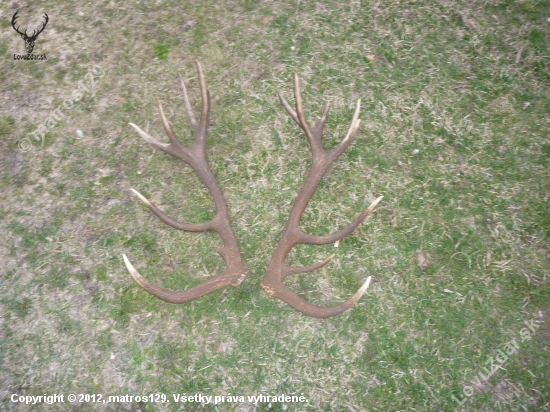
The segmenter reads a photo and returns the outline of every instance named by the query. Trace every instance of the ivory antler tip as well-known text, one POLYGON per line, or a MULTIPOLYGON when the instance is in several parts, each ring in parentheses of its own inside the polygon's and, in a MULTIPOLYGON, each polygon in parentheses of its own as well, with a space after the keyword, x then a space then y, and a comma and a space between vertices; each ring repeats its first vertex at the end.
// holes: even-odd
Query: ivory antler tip
POLYGON ((372 276, 369 276, 366 280, 362 287, 359 289, 358 294, 359 292, 361 296, 362 295, 365 293, 369 286, 371 281, 372 276))
POLYGON ((148 205, 150 205, 150 203, 148 199, 144 197, 141 193, 136 190, 132 188, 129 189, 145 204, 148 205))
POLYGON ((383 198, 385 196, 381 196, 376 199, 376 200, 372 202, 368 209, 368 210, 373 211, 374 209, 379 203, 383 198))

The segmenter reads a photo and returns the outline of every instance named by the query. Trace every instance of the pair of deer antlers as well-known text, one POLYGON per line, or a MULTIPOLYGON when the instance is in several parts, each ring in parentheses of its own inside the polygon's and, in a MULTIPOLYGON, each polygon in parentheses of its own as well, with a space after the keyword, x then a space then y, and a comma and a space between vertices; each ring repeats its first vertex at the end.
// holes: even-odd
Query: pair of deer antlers
MULTIPOLYGON (((322 245, 336 242, 354 231, 373 210, 383 197, 378 198, 347 227, 333 234, 324 236, 306 234, 300 227, 300 219, 310 199, 324 175, 333 162, 351 145, 357 133, 360 123, 359 117, 360 105, 359 99, 346 137, 335 147, 328 151, 322 148, 322 134, 329 110, 329 103, 325 105, 321 119, 311 128, 304 115, 298 77, 294 76, 294 92, 296 104, 295 112, 280 93, 280 99, 287 112, 304 131, 311 147, 313 159, 311 167, 305 182, 292 208, 285 231, 276 248, 261 286, 269 297, 281 299, 295 309, 306 315, 319 318, 331 317, 342 313, 354 305, 366 291, 372 278, 369 276, 359 290, 347 301, 334 307, 319 307, 307 302, 283 284, 283 280, 289 275, 310 272, 322 267, 332 260, 334 255, 319 263, 305 267, 289 266, 285 263, 286 255, 296 244, 309 244, 322 245)), ((170 141, 169 144, 158 141, 134 124, 129 123, 140 135, 150 145, 187 163, 197 174, 209 191, 215 203, 216 213, 213 219, 206 223, 192 224, 181 223, 169 217, 137 191, 131 189, 146 206, 163 222, 177 229, 195 232, 214 231, 218 233, 224 245, 218 252, 227 266, 223 272, 192 288, 182 291, 172 291, 161 288, 142 277, 124 254, 123 258, 126 266, 134 280, 148 292, 161 299, 171 303, 182 303, 191 301, 228 285, 238 286, 249 272, 242 260, 237 240, 230 222, 226 200, 207 162, 205 153, 209 111, 209 96, 202 68, 197 60, 197 66, 202 102, 201 116, 198 122, 191 106, 184 81, 180 75, 180 80, 188 116, 196 137, 195 144, 191 147, 184 147, 176 137, 159 102, 159 110, 162 122, 170 141)))

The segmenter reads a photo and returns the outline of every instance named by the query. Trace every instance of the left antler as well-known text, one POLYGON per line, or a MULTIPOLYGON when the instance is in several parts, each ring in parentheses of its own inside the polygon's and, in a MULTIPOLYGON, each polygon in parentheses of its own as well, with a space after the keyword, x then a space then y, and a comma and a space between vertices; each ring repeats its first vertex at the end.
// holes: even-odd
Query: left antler
POLYGON ((331 165, 353 142, 357 133, 360 123, 358 118, 360 109, 359 99, 346 137, 337 146, 327 152, 322 146, 322 134, 329 110, 329 103, 326 104, 321 118, 312 129, 305 119, 298 77, 295 73, 294 80, 294 92, 296 104, 295 112, 280 93, 279 97, 284 107, 291 117, 304 131, 308 139, 312 152, 312 165, 305 182, 292 208, 285 231, 277 246, 270 263, 267 273, 260 285, 270 297, 281 299, 295 309, 306 315, 319 318, 331 317, 342 313, 354 305, 366 291, 370 283, 371 277, 369 276, 359 290, 348 301, 333 307, 319 307, 307 302, 283 284, 285 277, 289 275, 310 272, 322 267, 332 260, 334 255, 319 263, 310 266, 296 267, 286 265, 285 260, 291 249, 298 244, 309 244, 320 245, 332 243, 343 238, 355 230, 373 210, 383 197, 378 198, 347 227, 333 234, 323 236, 307 234, 299 227, 301 217, 308 203, 322 178, 331 165))
POLYGON ((146 206, 163 222, 177 229, 194 232, 215 231, 220 235, 224 245, 218 252, 227 265, 225 271, 209 279, 198 285, 183 291, 173 291, 160 288, 143 278, 130 262, 127 257, 123 255, 124 262, 133 279, 148 292, 159 298, 171 303, 180 303, 189 302, 227 285, 238 286, 248 273, 248 269, 244 266, 235 234, 231 226, 227 205, 224 195, 207 163, 205 151, 209 118, 209 101, 208 92, 202 68, 197 60, 197 67, 202 100, 201 118, 197 121, 189 100, 183 79, 180 77, 184 100, 191 125, 195 133, 196 139, 195 144, 191 147, 185 147, 176 137, 166 117, 160 102, 159 109, 162 122, 170 141, 169 144, 161 142, 149 135, 133 123, 129 123, 140 135, 145 141, 155 148, 173 156, 181 160, 191 166, 210 192, 216 206, 216 213, 213 219, 208 222, 195 224, 187 224, 176 221, 165 214, 136 190, 131 189, 146 206))

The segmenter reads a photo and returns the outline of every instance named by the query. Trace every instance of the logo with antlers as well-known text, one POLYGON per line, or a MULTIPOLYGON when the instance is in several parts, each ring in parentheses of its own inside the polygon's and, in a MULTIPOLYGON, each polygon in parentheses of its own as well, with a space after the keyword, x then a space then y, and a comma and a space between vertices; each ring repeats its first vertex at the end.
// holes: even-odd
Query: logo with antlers
POLYGON ((28 54, 32 53, 34 46, 36 40, 39 34, 43 31, 47 24, 49 19, 48 15, 44 12, 44 21, 42 27, 38 30, 34 30, 32 35, 29 36, 26 29, 24 33, 19 30, 20 25, 16 27, 16 21, 19 16, 18 15, 19 11, 16 11, 12 18, 11 24, 13 28, 17 33, 21 35, 25 42, 25 47, 28 54))

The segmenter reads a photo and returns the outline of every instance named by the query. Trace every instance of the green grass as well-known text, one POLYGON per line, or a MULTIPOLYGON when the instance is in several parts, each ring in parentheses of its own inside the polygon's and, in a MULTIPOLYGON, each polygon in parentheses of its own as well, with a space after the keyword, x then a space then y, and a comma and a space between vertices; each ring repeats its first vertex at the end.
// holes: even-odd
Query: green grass
POLYGON ((0 247, 0 410, 24 410, 10 400, 11 394, 90 393, 109 395, 165 393, 171 403, 49 405, 50 410, 365 411, 457 411, 469 385, 474 388, 461 410, 550 411, 549 385, 550 243, 550 89, 548 1, 450 2, 257 2, 62 3, 51 0, 41 5, 55 24, 41 34, 36 45, 49 61, 13 61, 8 58, 22 46, 15 32, 2 41, 0 52, 6 56, 1 76, 4 108, 0 117, 0 236, 5 240, 0 247), (385 196, 372 217, 338 246, 296 246, 286 259, 290 264, 309 265, 335 253, 335 260, 319 271, 290 277, 285 284, 309 301, 321 306, 336 305, 352 295, 368 275, 374 277, 368 292, 352 309, 337 317, 322 320, 305 317, 280 301, 270 300, 259 286, 311 163, 308 141, 280 104, 277 92, 293 104, 292 74, 299 74, 307 120, 316 122, 326 101, 332 102, 323 140, 325 149, 336 146, 345 135, 358 98, 362 99, 361 127, 356 141, 331 169, 312 198, 300 224, 308 233, 329 234, 348 224, 377 196, 385 196), (188 146, 194 143, 178 81, 181 72, 197 114, 200 110, 200 95, 194 62, 197 58, 203 66, 212 104, 206 157, 229 203, 231 219, 249 275, 238 288, 225 288, 183 305, 170 305, 144 292, 128 275, 120 256, 125 252, 143 276, 167 289, 182 290, 196 285, 225 268, 216 251, 222 244, 217 234, 176 231, 157 220, 128 189, 137 189, 175 219, 191 223, 208 221, 215 214, 212 198, 188 165, 151 148, 127 125, 131 121, 159 139, 167 141, 158 113, 159 99, 179 139, 188 146), (21 151, 21 142, 77 89, 96 64, 106 75, 94 77, 95 97, 87 93, 42 140, 21 151), (226 402, 215 405, 175 404, 171 394, 207 395, 305 395, 308 403, 226 402), (485 383, 471 383, 513 338, 520 346, 485 383), (522 330, 531 319, 541 322, 530 340, 520 341, 522 330), (85 39, 73 35, 88 27, 85 39))
POLYGON ((164 44, 158 44, 156 45, 155 46, 155 55, 158 59, 163 60, 165 60, 168 56, 169 46, 164 44))
POLYGON ((0 119, 0 134, 1 136, 5 136, 10 134, 14 132, 15 126, 15 119, 10 115, 3 115, 0 119))

